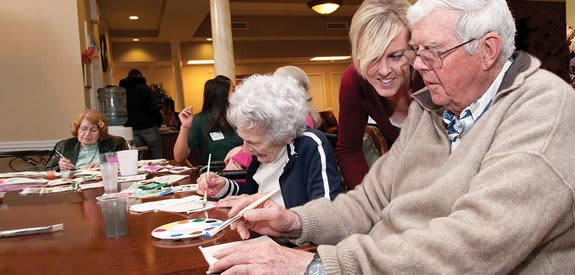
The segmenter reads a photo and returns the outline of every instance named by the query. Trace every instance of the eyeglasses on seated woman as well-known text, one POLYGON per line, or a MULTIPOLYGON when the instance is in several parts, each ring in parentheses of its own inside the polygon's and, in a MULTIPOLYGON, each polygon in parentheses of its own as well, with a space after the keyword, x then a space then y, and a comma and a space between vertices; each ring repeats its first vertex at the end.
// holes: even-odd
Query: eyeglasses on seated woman
POLYGON ((108 129, 107 118, 101 113, 97 111, 88 109, 82 112, 70 126, 70 131, 73 137, 59 141, 55 146, 53 155, 46 165, 45 169, 58 171, 67 170, 75 170, 95 167, 99 166, 100 159, 99 154, 118 151, 127 149, 126 142, 122 137, 115 136, 108 134, 108 129))

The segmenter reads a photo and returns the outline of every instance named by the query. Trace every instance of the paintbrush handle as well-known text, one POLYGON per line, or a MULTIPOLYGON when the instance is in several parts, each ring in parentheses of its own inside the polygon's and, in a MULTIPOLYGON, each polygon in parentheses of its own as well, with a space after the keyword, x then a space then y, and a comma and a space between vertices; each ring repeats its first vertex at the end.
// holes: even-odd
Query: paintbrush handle
MULTIPOLYGON (((67 159, 60 151, 56 150, 54 151, 62 158, 67 159)), ((71 167, 75 169, 75 165, 71 164, 73 166, 71 167)))
POLYGON ((206 176, 206 189, 204 193, 203 200, 203 204, 204 208, 207 203, 207 195, 208 189, 207 191, 209 176, 211 160, 211 154, 210 152, 208 159, 207 169, 206 176))
POLYGON ((18 236, 35 234, 44 233, 48 233, 63 230, 63 224, 56 224, 49 226, 41 227, 27 228, 11 230, 0 231, 0 238, 5 238, 18 236))
POLYGON ((230 218, 221 224, 221 225, 214 228, 204 233, 204 237, 208 238, 212 237, 217 234, 217 233, 242 217, 245 212, 245 211, 250 210, 258 206, 265 201, 270 198, 277 193, 277 192, 281 190, 279 188, 265 195, 247 206, 239 212, 234 217, 230 218))
POLYGON ((270 198, 277 193, 280 189, 279 188, 265 195, 247 206, 239 212, 236 216, 243 216, 244 212, 248 210, 250 210, 258 206, 262 203, 270 198))

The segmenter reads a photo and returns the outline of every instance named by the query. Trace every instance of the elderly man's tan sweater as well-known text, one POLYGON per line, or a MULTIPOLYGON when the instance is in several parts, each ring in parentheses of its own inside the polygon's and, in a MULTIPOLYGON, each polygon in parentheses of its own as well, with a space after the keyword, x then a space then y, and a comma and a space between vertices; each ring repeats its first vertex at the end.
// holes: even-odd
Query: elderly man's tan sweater
POLYGON ((417 92, 399 138, 389 152, 377 161, 366 177, 360 189, 338 196, 333 203, 326 200, 316 200, 293 210, 301 217, 303 231, 298 243, 312 242, 320 245, 318 250, 327 274, 502 274, 511 273, 534 274, 575 274, 575 228, 574 224, 575 164, 575 92, 568 84, 554 75, 539 68, 541 62, 525 53, 519 53, 504 77, 502 84, 490 108, 463 137, 457 149, 450 154, 450 145, 441 116, 443 108, 432 104, 428 90, 417 92))

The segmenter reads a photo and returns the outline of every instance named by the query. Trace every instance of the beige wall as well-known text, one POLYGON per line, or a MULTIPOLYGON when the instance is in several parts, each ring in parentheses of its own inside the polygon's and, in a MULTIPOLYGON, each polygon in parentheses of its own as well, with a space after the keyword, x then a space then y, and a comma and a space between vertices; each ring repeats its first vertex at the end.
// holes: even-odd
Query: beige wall
MULTIPOLYGON (((206 81, 214 77, 214 70, 213 65, 185 65, 182 69, 182 75, 184 87, 184 106, 193 106, 194 114, 201 111, 203 100, 203 88, 206 81)), ((126 77, 129 70, 133 68, 139 69, 146 78, 148 84, 162 83, 172 98, 175 98, 174 84, 174 80, 171 67, 167 65, 156 65, 149 63, 129 63, 121 64, 117 63, 114 70, 113 83, 118 84, 121 79, 126 77)), ((324 101, 320 104, 324 106, 323 110, 335 110, 337 105, 339 86, 339 80, 336 87, 332 78, 334 73, 341 73, 350 64, 346 63, 331 63, 329 64, 292 64, 300 67, 309 75, 322 75, 323 79, 324 101)), ((257 64, 236 64, 236 75, 243 75, 273 73, 280 66, 289 65, 284 63, 259 63, 257 64)))
POLYGON ((23 0, 1 0, 0 5, 0 31, 2 38, 0 45, 0 81, 2 88, 0 95, 0 117, 2 117, 2 129, 0 133, 0 150, 3 142, 53 140, 61 139, 69 136, 68 127, 71 121, 85 106, 80 53, 81 49, 79 40, 78 7, 76 0, 43 1, 23 0))
POLYGON ((566 21, 568 25, 573 26, 575 27, 575 0, 567 0, 566 3, 566 21))

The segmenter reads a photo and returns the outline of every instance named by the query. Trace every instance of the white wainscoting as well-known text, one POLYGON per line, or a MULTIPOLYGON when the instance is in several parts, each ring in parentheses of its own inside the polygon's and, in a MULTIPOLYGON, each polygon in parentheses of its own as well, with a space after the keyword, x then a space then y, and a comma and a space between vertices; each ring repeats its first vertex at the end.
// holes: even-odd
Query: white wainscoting
POLYGON ((54 146, 59 140, 46 140, 44 141, 28 141, 6 142, 0 142, 0 153, 5 152, 21 151, 38 150, 52 150, 54 146))

